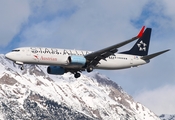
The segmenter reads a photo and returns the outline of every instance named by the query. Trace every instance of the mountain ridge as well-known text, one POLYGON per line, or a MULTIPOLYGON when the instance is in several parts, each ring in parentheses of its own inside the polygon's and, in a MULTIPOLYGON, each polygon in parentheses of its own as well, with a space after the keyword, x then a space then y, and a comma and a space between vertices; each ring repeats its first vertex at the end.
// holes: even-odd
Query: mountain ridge
POLYGON ((147 108, 139 103, 136 103, 131 96, 128 95, 119 85, 112 81, 108 78, 98 73, 93 73, 85 75, 82 74, 80 78, 76 79, 74 77, 72 74, 68 73, 61 76, 49 75, 46 72, 47 66, 27 65, 23 66, 26 68, 22 71, 20 70, 20 66, 15 64, 9 60, 5 59, 4 55, 0 55, 0 94, 0 109, 0 113, 2 113, 1 119, 65 119, 71 120, 76 119, 85 119, 89 120, 94 119, 104 120, 129 119, 134 119, 138 120, 143 119, 156 120, 160 120, 158 116, 157 116, 147 108))

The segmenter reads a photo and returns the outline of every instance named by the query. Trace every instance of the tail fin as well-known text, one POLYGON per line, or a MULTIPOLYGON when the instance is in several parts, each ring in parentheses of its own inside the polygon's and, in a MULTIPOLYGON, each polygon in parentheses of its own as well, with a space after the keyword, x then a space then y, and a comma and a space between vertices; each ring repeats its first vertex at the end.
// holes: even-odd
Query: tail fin
POLYGON ((150 40, 151 32, 152 29, 150 28, 146 28, 146 29, 143 34, 141 38, 138 39, 138 40, 132 48, 128 51, 123 52, 121 53, 135 55, 141 56, 144 56, 148 54, 150 40))

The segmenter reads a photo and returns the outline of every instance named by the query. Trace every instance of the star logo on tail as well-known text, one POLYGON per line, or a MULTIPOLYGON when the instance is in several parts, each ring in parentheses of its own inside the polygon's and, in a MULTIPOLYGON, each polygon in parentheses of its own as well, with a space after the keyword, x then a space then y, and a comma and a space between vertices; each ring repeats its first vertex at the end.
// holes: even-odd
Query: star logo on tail
POLYGON ((139 41, 141 42, 137 44, 137 45, 139 49, 139 51, 146 51, 146 48, 147 44, 142 41, 139 41))

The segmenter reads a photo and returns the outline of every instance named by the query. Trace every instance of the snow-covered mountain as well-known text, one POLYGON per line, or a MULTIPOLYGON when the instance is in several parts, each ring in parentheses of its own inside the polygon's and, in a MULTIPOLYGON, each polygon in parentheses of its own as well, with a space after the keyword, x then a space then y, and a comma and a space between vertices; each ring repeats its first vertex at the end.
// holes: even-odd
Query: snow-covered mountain
POLYGON ((161 119, 162 120, 175 120, 175 115, 173 115, 163 114, 159 116, 161 119))
POLYGON ((156 115, 147 108, 139 103, 134 102, 133 98, 123 91, 122 88, 108 78, 104 76, 97 73, 93 73, 85 75, 81 75, 81 78, 75 79, 73 75, 69 73, 65 74, 61 76, 49 75, 46 72, 46 66, 25 65, 25 70, 21 71, 18 65, 12 64, 14 63, 6 59, 5 59, 4 55, 0 55, 0 120, 12 120, 12 119, 16 120, 20 119, 27 120, 31 119, 36 120, 36 119, 55 120, 92 120, 96 119, 101 120, 161 120, 156 115))

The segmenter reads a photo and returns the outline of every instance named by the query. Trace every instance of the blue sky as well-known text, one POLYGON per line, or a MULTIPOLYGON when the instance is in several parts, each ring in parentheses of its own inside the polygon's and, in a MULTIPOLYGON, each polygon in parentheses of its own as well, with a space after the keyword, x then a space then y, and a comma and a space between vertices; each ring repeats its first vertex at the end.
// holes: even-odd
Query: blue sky
MULTIPOLYGON (((175 42, 175 8, 172 0, 162 0, 158 1, 146 0, 139 1, 139 0, 126 1, 114 0, 74 0, 76 1, 68 0, 30 0, 22 1, 24 0, 8 1, 4 0, 0 2, 0 13, 1 17, 0 22, 0 48, 2 55, 14 48, 25 46, 39 46, 61 48, 92 50, 97 50, 130 38, 136 35, 143 25, 153 28, 149 53, 152 53, 166 49, 171 49, 171 51, 154 59, 147 65, 125 70, 108 71, 96 70, 99 72, 107 76, 120 85, 128 93, 133 96, 135 100, 142 103, 157 114, 165 113, 170 114, 175 113, 175 107, 170 107, 175 105, 175 94, 173 94, 175 90, 175 73, 174 75, 175 67, 175 52, 174 48, 175 42)), ((119 49, 120 51, 130 49, 134 43, 131 43, 119 49)))

